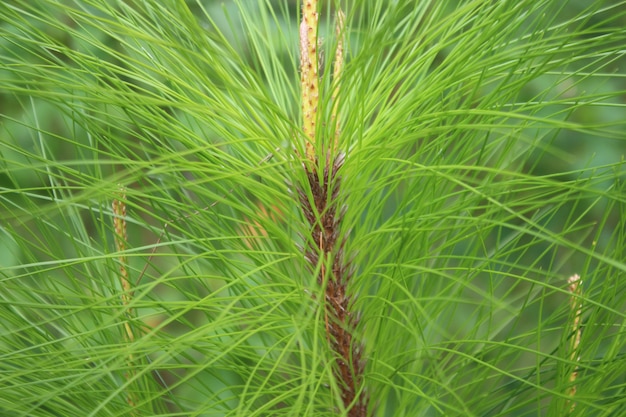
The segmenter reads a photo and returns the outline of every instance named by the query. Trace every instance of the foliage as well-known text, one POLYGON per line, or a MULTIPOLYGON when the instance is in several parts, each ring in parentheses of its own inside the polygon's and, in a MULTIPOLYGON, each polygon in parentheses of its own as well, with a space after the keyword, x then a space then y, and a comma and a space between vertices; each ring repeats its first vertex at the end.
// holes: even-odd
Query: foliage
MULTIPOLYGON (((302 253, 311 230, 300 209, 296 187, 307 182, 299 108, 298 3, 292 1, 14 0, 0 4, 0 112, 2 119, 0 198, 0 378, 2 414, 15 416, 156 415, 214 416, 345 415, 325 338, 324 294, 302 253), (127 208, 128 241, 119 244, 111 202, 121 199, 127 208), (123 287, 121 268, 127 268, 133 288, 123 287)), ((372 416, 617 416, 626 413, 626 302, 624 150, 624 54, 626 2, 485 1, 429 2, 360 0, 346 3, 346 60, 340 80, 332 79, 331 57, 337 43, 332 18, 337 2, 322 4, 319 30, 327 57, 320 85, 320 144, 335 137, 332 94, 336 90, 340 121, 339 148, 346 153, 341 171, 344 249, 355 271, 350 287, 360 319, 356 332, 364 344, 365 384, 372 400, 372 416), (582 337, 574 350, 576 302, 582 307, 582 337), (583 277, 580 293, 569 291, 567 279, 576 273, 583 277)))

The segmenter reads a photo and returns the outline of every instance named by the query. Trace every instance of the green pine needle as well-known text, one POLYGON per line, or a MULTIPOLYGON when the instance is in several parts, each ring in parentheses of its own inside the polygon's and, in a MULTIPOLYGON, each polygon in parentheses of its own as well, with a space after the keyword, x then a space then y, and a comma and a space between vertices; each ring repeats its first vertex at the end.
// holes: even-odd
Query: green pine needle
MULTIPOLYGON (((15 416, 345 416, 325 333, 324 294, 302 253, 310 232, 299 208, 297 187, 305 182, 299 96, 298 3, 291 1, 189 1, 13 0, 0 4, 0 121, 0 414, 15 416), (116 247, 111 204, 122 185, 126 190, 128 241, 120 254, 116 247), (133 290, 124 292, 120 280, 120 259, 127 259, 133 290)), ((363 0, 322 4, 319 33, 325 56, 318 124, 324 140, 335 137, 333 90, 341 122, 339 148, 345 153, 340 197, 346 209, 342 224, 346 255, 355 271, 349 288, 361 321, 356 331, 364 344, 365 380, 373 416, 620 416, 626 409, 626 293, 625 84, 626 3, 618 1, 489 1, 431 2, 363 0), (332 80, 332 58, 337 43, 332 15, 341 4, 346 13, 345 63, 340 81, 332 80), (583 279, 581 293, 572 295, 566 280, 576 273, 583 279), (575 324, 572 299, 581 305, 580 330, 575 324), (572 342, 579 329, 582 334, 574 353, 572 342)))

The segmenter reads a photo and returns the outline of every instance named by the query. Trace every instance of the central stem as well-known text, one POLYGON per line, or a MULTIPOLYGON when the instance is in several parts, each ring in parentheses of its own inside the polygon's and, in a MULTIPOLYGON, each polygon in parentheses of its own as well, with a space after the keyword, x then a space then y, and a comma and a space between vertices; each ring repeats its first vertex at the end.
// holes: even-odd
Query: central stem
POLYGON ((337 152, 339 128, 337 89, 343 62, 343 13, 338 12, 337 25, 338 44, 334 65, 334 80, 336 84, 332 92, 333 110, 329 121, 335 125, 335 140, 322 142, 325 146, 316 146, 316 138, 320 137, 317 121, 319 94, 317 22, 318 24, 317 1, 310 0, 303 3, 303 16, 300 28, 302 107, 303 127, 307 163, 303 164, 307 180, 298 190, 301 209, 310 228, 310 234, 304 252, 311 271, 317 271, 317 283, 325 290, 323 303, 326 335, 334 358, 333 374, 338 385, 343 405, 350 417, 367 417, 369 398, 363 387, 365 362, 362 356, 362 346, 355 338, 354 334, 358 323, 348 291, 348 285, 352 277, 352 269, 344 254, 345 239, 341 234, 341 224, 346 207, 339 202, 341 183, 340 172, 345 160, 345 154, 337 152))
POLYGON ((325 327, 330 347, 335 357, 334 375, 340 389, 342 401, 350 417, 366 417, 369 399, 366 392, 362 390, 365 362, 363 358, 361 345, 355 340, 354 331, 359 321, 352 311, 348 287, 353 271, 349 263, 345 260, 344 251, 345 240, 340 236, 340 227, 345 206, 341 208, 338 203, 341 181, 339 173, 344 161, 342 154, 331 163, 327 163, 321 178, 317 171, 306 168, 308 184, 312 198, 303 190, 299 190, 300 203, 305 217, 311 228, 311 236, 305 251, 305 257, 312 270, 318 270, 317 283, 324 288, 324 299, 325 327), (316 267, 321 261, 321 269, 316 267), (329 265, 328 271, 324 265, 329 265))

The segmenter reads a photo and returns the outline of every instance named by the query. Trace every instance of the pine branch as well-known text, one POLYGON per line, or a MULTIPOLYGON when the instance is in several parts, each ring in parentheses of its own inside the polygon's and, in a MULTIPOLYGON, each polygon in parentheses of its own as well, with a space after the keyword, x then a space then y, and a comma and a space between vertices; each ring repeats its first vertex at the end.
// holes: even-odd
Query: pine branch
MULTIPOLYGON (((303 126, 306 138, 306 156, 309 163, 303 165, 308 183, 298 190, 300 205, 311 231, 305 252, 305 257, 312 271, 317 271, 317 282, 324 290, 324 310, 327 339, 335 357, 334 376, 339 385, 343 404, 350 417, 364 417, 368 415, 369 397, 363 386, 363 379, 365 363, 362 346, 354 334, 358 321, 352 305, 348 287, 353 271, 344 254, 345 239, 341 235, 341 226, 343 215, 347 207, 340 204, 341 179, 340 173, 346 154, 340 153, 331 162, 330 155, 335 154, 339 132, 339 119, 336 114, 337 108, 337 96, 333 90, 333 111, 330 120, 335 123, 335 139, 331 149, 322 149, 325 159, 322 164, 316 154, 315 140, 318 136, 316 119, 319 102, 318 91, 317 46, 317 1, 307 1, 303 6, 303 18, 300 31, 303 126), (318 170, 320 164, 324 168, 321 176, 318 170), (330 265, 332 270, 326 271, 326 265, 330 265)), ((338 82, 343 64, 343 43, 340 38, 335 56, 334 80, 338 82)), ((337 16, 337 36, 342 37, 344 17, 340 10, 337 16)))

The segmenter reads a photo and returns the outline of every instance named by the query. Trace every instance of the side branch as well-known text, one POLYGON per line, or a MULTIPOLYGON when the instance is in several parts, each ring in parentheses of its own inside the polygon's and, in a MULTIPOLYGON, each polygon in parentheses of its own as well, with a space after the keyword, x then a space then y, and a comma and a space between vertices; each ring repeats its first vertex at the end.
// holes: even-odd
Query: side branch
MULTIPOLYGON (((135 335, 131 327, 130 322, 134 313, 130 307, 133 293, 128 271, 128 259, 123 253, 126 249, 126 244, 128 240, 126 221, 126 205, 124 201, 126 199, 125 188, 120 186, 118 194, 112 203, 113 215, 113 221, 115 234, 114 238, 117 251, 121 254, 118 256, 119 264, 119 275, 122 291, 121 300, 123 307, 127 310, 124 326, 126 334, 124 342, 129 345, 135 341, 135 335)), ((131 352, 126 359, 128 370, 124 377, 130 382, 136 375, 136 364, 134 356, 131 352)), ((132 407, 131 416, 139 415, 136 409, 139 400, 136 393, 129 391, 126 398, 127 403, 132 407)))

